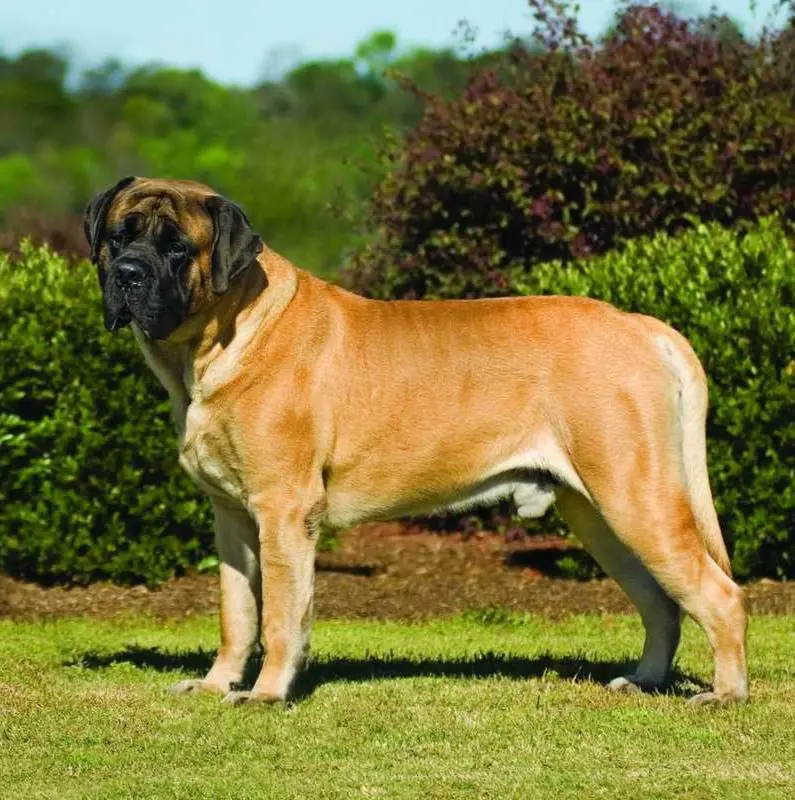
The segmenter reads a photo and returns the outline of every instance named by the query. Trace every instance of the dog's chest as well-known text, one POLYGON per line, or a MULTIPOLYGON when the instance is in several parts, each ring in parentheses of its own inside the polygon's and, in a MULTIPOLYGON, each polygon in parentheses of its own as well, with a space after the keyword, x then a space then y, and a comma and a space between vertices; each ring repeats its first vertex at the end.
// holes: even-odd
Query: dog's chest
POLYGON ((221 428, 200 404, 193 403, 188 409, 185 421, 185 431, 181 442, 179 460, 181 465, 202 490, 213 496, 221 496, 244 502, 244 490, 234 466, 234 457, 231 444, 221 428))

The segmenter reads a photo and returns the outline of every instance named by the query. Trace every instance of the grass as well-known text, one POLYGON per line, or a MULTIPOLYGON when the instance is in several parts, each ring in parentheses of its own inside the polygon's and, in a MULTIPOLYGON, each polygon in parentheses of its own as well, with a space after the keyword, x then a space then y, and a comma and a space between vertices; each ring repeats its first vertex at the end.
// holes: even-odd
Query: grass
POLYGON ((639 650, 642 630, 635 617, 573 617, 559 622, 495 612, 417 624, 329 621, 315 625, 315 663, 299 688, 299 699, 286 707, 222 707, 216 697, 171 697, 165 690, 174 680, 201 673, 209 665, 217 638, 215 618, 196 618, 177 625, 138 618, 107 622, 74 619, 49 623, 0 622, 0 796, 12 798, 456 798, 670 798, 791 797, 795 786, 795 618, 757 617, 749 629, 753 700, 748 706, 723 709, 690 709, 683 698, 708 679, 711 664, 704 636, 691 624, 686 625, 676 680, 669 695, 622 696, 608 693, 600 683, 617 675, 639 650))

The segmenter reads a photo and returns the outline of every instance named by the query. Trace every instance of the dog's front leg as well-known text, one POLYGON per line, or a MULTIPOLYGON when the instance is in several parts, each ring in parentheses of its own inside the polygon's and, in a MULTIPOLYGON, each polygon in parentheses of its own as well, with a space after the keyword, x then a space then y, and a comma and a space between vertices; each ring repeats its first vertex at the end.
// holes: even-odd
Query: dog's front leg
POLYGON ((260 541, 263 578, 263 625, 266 648, 266 660, 252 690, 248 692, 230 692, 223 702, 235 704, 251 701, 274 702, 285 700, 295 676, 307 657, 312 614, 316 528, 314 521, 319 502, 305 502, 291 493, 275 502, 258 506, 256 512, 260 541))
POLYGON ((220 611, 221 645, 212 668, 203 679, 185 680, 174 685, 171 690, 177 694, 206 691, 227 694, 232 684, 241 680, 248 659, 260 636, 261 580, 259 561, 259 546, 256 523, 246 510, 214 502, 216 545, 220 560, 220 611))

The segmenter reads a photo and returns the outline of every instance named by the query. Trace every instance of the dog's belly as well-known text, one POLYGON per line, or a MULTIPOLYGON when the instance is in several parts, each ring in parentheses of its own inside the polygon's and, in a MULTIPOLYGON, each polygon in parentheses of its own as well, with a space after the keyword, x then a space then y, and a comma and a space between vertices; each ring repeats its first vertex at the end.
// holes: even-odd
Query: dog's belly
POLYGON ((554 501, 560 482, 548 473, 530 470, 525 471, 517 470, 497 475, 470 486, 464 487, 450 497, 440 498, 437 502, 421 503, 407 512, 413 515, 422 515, 446 512, 460 512, 479 507, 491 506, 502 500, 512 500, 516 505, 518 514, 523 517, 530 518, 542 517, 554 501))
POLYGON ((446 493, 433 496, 406 498, 397 497, 387 498, 376 495, 366 496, 332 492, 328 494, 327 525, 336 528, 344 528, 363 521, 388 519, 405 516, 424 516, 451 511, 460 512, 475 508, 492 506, 502 500, 511 500, 515 503, 518 515, 525 518, 538 518, 543 516, 554 502, 562 483, 549 473, 538 471, 522 471, 516 470, 497 475, 469 485, 455 488, 446 493))
POLYGON ((523 452, 500 463, 467 481, 450 479, 446 486, 437 473, 422 480, 415 476, 399 484, 389 480, 389 490, 384 492, 377 479, 364 489, 344 481, 337 483, 332 479, 327 486, 327 507, 326 524, 334 528, 344 528, 364 521, 388 519, 403 516, 424 515, 493 505, 502 500, 513 500, 519 515, 526 518, 542 517, 554 502, 559 491, 570 486, 587 496, 587 491, 569 463, 552 450, 543 451, 533 450, 523 452))

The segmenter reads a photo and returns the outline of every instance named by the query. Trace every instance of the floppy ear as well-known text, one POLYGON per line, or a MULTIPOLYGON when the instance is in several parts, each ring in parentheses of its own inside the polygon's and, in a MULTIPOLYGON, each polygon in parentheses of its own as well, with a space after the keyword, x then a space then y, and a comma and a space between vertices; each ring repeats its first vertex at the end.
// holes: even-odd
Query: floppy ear
POLYGON ((84 232, 90 248, 90 258, 93 264, 97 264, 106 214, 111 204, 118 193, 136 179, 132 175, 124 178, 112 187, 104 192, 97 194, 91 201, 84 212, 84 232))
POLYGON ((262 239, 254 232, 244 212, 235 204, 219 196, 211 196, 206 201, 206 207, 213 221, 214 233, 212 248, 212 269, 211 274, 213 290, 217 294, 223 294, 228 291, 230 282, 245 271, 253 262, 263 247, 262 239))

